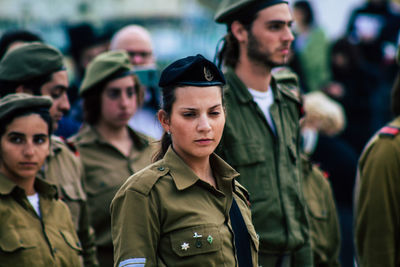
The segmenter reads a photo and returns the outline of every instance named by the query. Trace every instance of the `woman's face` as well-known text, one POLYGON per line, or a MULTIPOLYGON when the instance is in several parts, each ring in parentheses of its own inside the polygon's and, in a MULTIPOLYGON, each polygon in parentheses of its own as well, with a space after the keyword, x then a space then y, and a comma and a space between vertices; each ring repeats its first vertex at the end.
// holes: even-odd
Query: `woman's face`
POLYGON ((0 171, 13 181, 24 179, 33 179, 44 163, 49 153, 49 147, 48 124, 37 114, 28 115, 16 118, 6 127, 6 131, 1 138, 1 164, 0 171))
POLYGON ((189 161, 207 157, 213 152, 219 143, 221 138, 225 122, 225 116, 221 94, 221 88, 217 86, 203 87, 187 86, 175 88, 175 101, 173 104, 171 114, 168 119, 162 111, 160 114, 160 120, 165 130, 171 132, 172 141, 174 150, 185 160, 189 161))
POLYGON ((111 81, 106 84, 104 89, 101 95, 101 114, 99 122, 104 124, 111 128, 118 128, 125 127, 128 123, 129 119, 133 116, 136 111, 137 107, 137 97, 134 86, 135 86, 133 76, 126 76, 111 81))

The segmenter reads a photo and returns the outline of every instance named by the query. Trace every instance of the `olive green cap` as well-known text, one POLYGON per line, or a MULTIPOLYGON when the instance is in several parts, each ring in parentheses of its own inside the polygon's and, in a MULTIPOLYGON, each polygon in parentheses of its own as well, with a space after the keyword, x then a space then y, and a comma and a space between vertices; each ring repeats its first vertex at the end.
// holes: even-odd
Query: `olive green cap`
POLYGON ((14 49, 12 49, 6 53, 0 62, 0 80, 19 82, 22 82, 30 80, 34 78, 46 75, 65 69, 63 61, 63 56, 59 50, 43 43, 36 42, 34 43, 24 44, 14 49))
POLYGON ((217 23, 223 23, 230 24, 235 20, 248 19, 249 16, 253 16, 255 14, 259 11, 265 8, 276 4, 287 3, 287 1, 279 0, 222 0, 222 1, 218 9, 214 18, 217 23))
POLYGON ((125 51, 108 51, 98 55, 89 63, 84 76, 82 84, 80 88, 79 92, 81 96, 85 94, 93 89, 98 85, 103 82, 133 74, 133 66, 130 62, 129 54, 125 51))
POLYGON ((44 108, 49 109, 52 104, 52 99, 48 96, 36 96, 28 94, 22 93, 18 93, 16 94, 9 94, 4 97, 0 99, 0 120, 15 112, 19 110, 25 109, 36 108, 44 108))

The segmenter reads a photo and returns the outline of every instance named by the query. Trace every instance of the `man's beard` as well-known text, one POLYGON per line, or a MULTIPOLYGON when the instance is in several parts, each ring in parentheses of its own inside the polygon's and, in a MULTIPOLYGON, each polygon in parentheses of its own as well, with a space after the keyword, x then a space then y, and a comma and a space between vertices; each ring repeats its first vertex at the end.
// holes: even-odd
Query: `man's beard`
POLYGON ((266 67, 271 69, 285 64, 284 62, 280 63, 272 60, 272 54, 266 51, 267 52, 262 52, 260 48, 261 48, 261 44, 260 43, 254 35, 249 31, 248 39, 247 54, 249 59, 254 62, 262 65, 266 67))

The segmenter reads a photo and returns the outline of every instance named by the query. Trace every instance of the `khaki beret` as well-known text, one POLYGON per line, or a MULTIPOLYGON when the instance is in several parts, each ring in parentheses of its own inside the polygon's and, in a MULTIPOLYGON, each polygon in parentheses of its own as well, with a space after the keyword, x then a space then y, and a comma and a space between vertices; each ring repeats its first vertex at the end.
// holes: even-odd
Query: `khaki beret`
POLYGON ((22 82, 30 80, 34 78, 46 75, 65 69, 63 61, 63 56, 59 50, 43 43, 36 42, 37 43, 24 44, 14 49, 12 49, 6 53, 0 62, 0 80, 19 82, 22 82))
POLYGON ((84 76, 79 92, 81 96, 85 94, 93 89, 102 82, 117 78, 122 77, 133 74, 133 66, 130 62, 130 58, 126 51, 108 51, 98 55, 89 63, 84 76))
POLYGON ((0 99, 0 120, 4 119, 4 118, 13 113, 19 110, 23 110, 37 108, 42 108, 49 109, 52 104, 52 99, 48 96, 36 96, 28 94, 22 93, 15 94, 10 94, 0 99))
POLYGON ((217 10, 216 14, 214 18, 217 23, 225 23, 230 24, 235 20, 248 19, 253 16, 259 11, 265 8, 276 4, 287 3, 287 1, 279 0, 223 0, 217 10))

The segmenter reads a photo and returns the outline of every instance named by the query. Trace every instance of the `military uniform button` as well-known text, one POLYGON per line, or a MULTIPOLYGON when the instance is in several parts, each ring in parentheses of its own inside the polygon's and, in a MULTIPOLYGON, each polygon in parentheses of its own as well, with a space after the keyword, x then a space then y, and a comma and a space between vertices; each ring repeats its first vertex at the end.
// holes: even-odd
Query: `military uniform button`
POLYGON ((158 168, 159 171, 164 171, 166 169, 162 166, 161 166, 159 167, 158 168))
POLYGON ((195 244, 197 248, 201 248, 202 246, 202 242, 199 240, 195 242, 197 243, 195 244))

